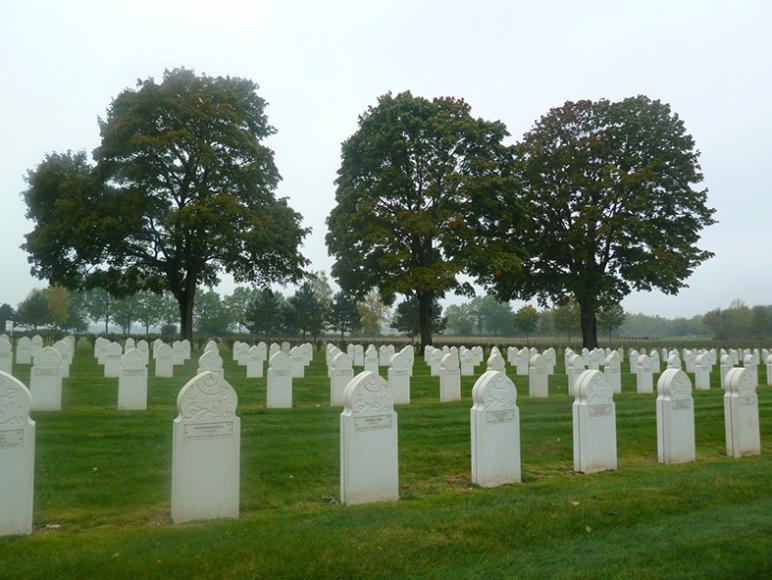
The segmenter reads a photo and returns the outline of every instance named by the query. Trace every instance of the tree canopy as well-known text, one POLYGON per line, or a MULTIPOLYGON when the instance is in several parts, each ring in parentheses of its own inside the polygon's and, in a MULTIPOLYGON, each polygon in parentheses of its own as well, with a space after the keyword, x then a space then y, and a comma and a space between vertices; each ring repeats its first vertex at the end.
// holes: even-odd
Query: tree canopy
POLYGON ((538 297, 540 303, 563 303, 572 296, 579 305, 584 346, 591 348, 597 345, 596 313, 602 306, 617 303, 633 290, 657 290, 676 294, 696 267, 713 254, 696 246, 703 228, 713 223, 713 210, 707 206, 707 190, 693 188, 703 180, 693 138, 687 134, 682 120, 665 104, 641 95, 616 102, 606 100, 569 102, 548 112, 526 133, 516 149, 516 167, 521 186, 512 199, 499 198, 501 217, 488 236, 489 259, 474 260, 471 268, 482 283, 495 290, 502 299, 538 297), (506 229, 514 220, 510 213, 512 207, 524 217, 518 228, 506 229), (509 262, 513 252, 519 257, 504 268, 499 255, 509 262))
MULTIPOLYGON (((396 307, 392 317, 392 327, 407 334, 412 340, 416 335, 420 335, 419 302, 415 296, 408 296, 401 302, 396 307)), ((442 316, 443 311, 439 301, 436 297, 432 302, 431 315, 431 323, 432 333, 442 333, 445 329, 448 323, 448 319, 442 316)))
POLYGON ((359 129, 342 144, 342 160, 336 183, 336 205, 328 217, 327 246, 336 260, 331 272, 344 291, 354 293, 359 299, 376 286, 387 305, 391 304, 396 294, 414 295, 418 301, 422 348, 431 342, 432 302, 451 290, 469 294, 472 288, 458 279, 465 268, 464 253, 479 248, 470 243, 468 212, 472 207, 487 208, 488 190, 511 187, 512 181, 508 173, 511 163, 511 150, 501 142, 508 134, 503 123, 472 118, 468 104, 461 99, 447 98, 424 99, 405 92, 394 96, 390 93, 383 96, 359 118, 359 129))
POLYGON ((104 119, 100 121, 101 144, 94 152, 95 166, 90 165, 84 153, 50 154, 28 175, 27 216, 35 225, 25 244, 34 274, 66 287, 101 287, 118 296, 144 289, 171 292, 179 306, 182 336, 191 337, 194 298, 197 287, 216 285, 220 271, 229 273, 239 282, 266 283, 299 279, 307 262, 297 250, 308 230, 300 226, 301 216, 273 194, 280 177, 274 163, 273 152, 261 142, 276 131, 267 121, 264 101, 257 93, 257 84, 241 78, 197 76, 187 69, 166 70, 161 84, 151 79, 139 81, 136 90, 126 89, 113 100, 104 119))

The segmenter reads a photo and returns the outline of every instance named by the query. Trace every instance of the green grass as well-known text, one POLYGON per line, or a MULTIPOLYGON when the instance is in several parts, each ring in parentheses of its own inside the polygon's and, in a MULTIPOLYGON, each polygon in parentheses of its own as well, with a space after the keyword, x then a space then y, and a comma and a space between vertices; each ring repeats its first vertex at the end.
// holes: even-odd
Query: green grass
MULTIPOLYGON (((763 452, 759 457, 732 459, 725 456, 722 395, 716 374, 711 392, 695 391, 697 463, 669 466, 657 464, 654 395, 635 395, 634 377, 623 373, 623 393, 616 396, 619 471, 584 476, 573 474, 571 405, 561 364, 550 379, 550 399, 529 400, 526 377, 512 376, 518 388, 521 422, 523 484, 482 490, 470 483, 469 411, 474 377, 463 377, 461 403, 439 404, 439 383, 418 360, 412 382, 412 405, 399 407, 400 502, 349 507, 339 505, 338 409, 329 408, 329 384, 321 355, 294 386, 294 410, 265 410, 265 379, 247 379, 225 351, 226 376, 239 393, 242 425, 241 518, 173 526, 169 519, 172 421, 176 415, 175 394, 196 369, 194 360, 176 370, 176 379, 150 379, 148 412, 117 412, 117 379, 105 379, 83 341, 64 388, 64 411, 33 413, 37 426, 35 532, 30 537, 0 538, 0 578, 131 578, 424 577, 435 578, 564 577, 769 577, 772 573, 772 388, 759 387, 763 452)), ((29 367, 15 367, 21 379, 28 384, 29 367)))

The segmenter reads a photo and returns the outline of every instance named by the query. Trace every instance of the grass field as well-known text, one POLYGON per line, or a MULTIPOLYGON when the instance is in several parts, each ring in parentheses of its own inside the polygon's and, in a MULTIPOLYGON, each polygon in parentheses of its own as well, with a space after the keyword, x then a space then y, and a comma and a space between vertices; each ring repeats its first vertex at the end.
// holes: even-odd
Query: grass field
MULTIPOLYGON (((588 475, 573 474, 571 403, 561 362, 550 380, 550 399, 529 400, 526 377, 511 376, 519 390, 523 483, 487 490, 471 485, 469 415, 473 377, 462 377, 462 402, 439 404, 439 381, 419 359, 415 362, 411 406, 399 406, 400 502, 349 507, 339 505, 338 409, 329 408, 329 385, 322 355, 294 383, 294 410, 265 410, 265 379, 247 379, 224 350, 226 377, 237 390, 242 424, 241 519, 173 526, 170 521, 171 437, 176 393, 195 371, 195 356, 170 379, 150 378, 148 411, 116 412, 117 379, 104 379, 87 342, 81 341, 64 389, 63 412, 36 412, 37 442, 34 532, 30 537, 0 538, 0 578, 138 578, 419 577, 442 578, 561 577, 672 577, 761 578, 772 574, 772 387, 759 386, 762 456, 734 460, 725 456, 723 401, 716 373, 711 391, 695 391, 697 462, 670 466, 657 464, 655 395, 635 395, 634 377, 623 372, 623 393, 616 396, 619 471, 588 475)), ((29 367, 16 366, 16 375, 28 385, 29 367)), ((760 383, 767 383, 762 365, 760 383)))

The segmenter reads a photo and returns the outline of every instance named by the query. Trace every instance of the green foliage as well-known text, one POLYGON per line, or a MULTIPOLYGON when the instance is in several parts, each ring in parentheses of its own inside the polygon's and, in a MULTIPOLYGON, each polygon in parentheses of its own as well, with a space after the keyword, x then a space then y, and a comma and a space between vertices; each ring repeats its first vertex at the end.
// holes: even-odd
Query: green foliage
POLYGON ((737 338, 754 337, 767 337, 772 336, 772 326, 768 323, 772 317, 772 306, 755 306, 752 310, 740 300, 734 300, 727 309, 717 308, 705 314, 702 321, 704 326, 712 332, 715 339, 721 340, 737 338))
POLYGON ((391 304, 396 294, 415 295, 420 302, 421 346, 431 342, 431 302, 451 290, 469 293, 472 287, 459 281, 458 276, 465 268, 464 253, 480 249, 471 242, 467 214, 473 205, 485 206, 486 194, 492 189, 507 187, 506 173, 511 155, 502 142, 508 134, 503 124, 472 118, 469 104, 460 99, 438 98, 431 101, 406 93, 384 95, 360 117, 358 131, 343 143, 341 167, 338 172, 335 207, 327 219, 329 230, 326 240, 330 253, 337 259, 331 272, 345 291, 361 297, 377 286, 386 304, 391 304))
POLYGON ((3 303, 0 307, 0 331, 5 333, 6 321, 16 321, 16 314, 12 307, 8 303, 3 303))
POLYGON ((151 326, 160 325, 164 323, 172 323, 179 319, 179 310, 176 301, 169 293, 164 293, 160 294, 150 291, 140 291, 135 295, 134 312, 137 321, 143 325, 147 335, 151 326))
POLYGON ((239 286, 234 289, 233 294, 223 297, 224 306, 228 309, 231 319, 237 324, 237 329, 240 333, 242 326, 248 326, 246 321, 248 309, 250 305, 257 295, 257 290, 249 287, 239 286))
POLYGON ((332 305, 328 313, 328 322, 330 326, 334 331, 339 332, 342 339, 346 332, 356 332, 361 326, 361 324, 356 300, 349 294, 339 291, 334 295, 332 305))
POLYGON ((95 288, 86 292, 84 300, 84 307, 87 314, 94 322, 104 321, 104 331, 107 335, 110 321, 113 319, 114 312, 117 300, 112 296, 104 288, 95 288))
POLYGON ((360 320, 363 334, 367 336, 373 336, 380 335, 382 326, 388 318, 389 314, 388 308, 383 302, 377 287, 369 291, 361 301, 357 303, 356 307, 360 320))
POLYGON ((48 309, 53 323, 59 328, 63 328, 70 319, 70 296, 68 290, 60 286, 51 286, 48 291, 48 309))
POLYGON ((247 311, 245 322, 251 333, 261 336, 270 337, 279 335, 284 331, 285 311, 287 307, 286 301, 281 293, 275 292, 268 288, 264 288, 256 291, 255 295, 247 311))
POLYGON ((510 336, 514 329, 512 308, 508 302, 502 302, 490 295, 484 295, 486 296, 476 297, 471 300, 470 305, 476 317, 478 334, 485 334, 495 336, 510 336))
POLYGON ((265 101, 257 95, 257 85, 247 79, 200 76, 182 68, 164 72, 163 82, 139 81, 136 90, 126 89, 112 101, 105 119, 100 121, 101 144, 93 153, 98 166, 91 167, 83 154, 50 155, 28 176, 27 217, 36 223, 25 244, 35 274, 65 286, 103 287, 116 295, 128 295, 142 289, 172 292, 180 307, 182 334, 190 338, 195 290, 201 285, 216 285, 220 271, 229 272, 237 282, 263 283, 299 279, 306 261, 297 250, 308 230, 300 227, 301 216, 273 194, 279 179, 271 150, 261 143, 275 132, 265 117, 265 101))
POLYGON ((608 331, 610 340, 614 330, 618 329, 624 323, 626 316, 623 307, 619 304, 606 305, 598 312, 597 319, 597 328, 608 331))
POLYGON ((515 313, 513 318, 513 322, 516 329, 527 336, 530 336, 536 329, 539 319, 539 312, 533 306, 526 304, 515 313))
POLYGON ((308 333, 316 340, 323 330, 328 314, 328 310, 310 281, 305 281, 297 290, 293 296, 288 299, 288 307, 286 311, 286 324, 288 329, 292 331, 300 331, 304 339, 308 333))
POLYGON ((227 334, 233 321, 231 313, 224 302, 216 291, 210 290, 205 292, 199 291, 196 301, 196 306, 194 312, 194 321, 195 327, 198 333, 208 336, 221 336, 227 334))
MULTIPOLYGON (((419 305, 417 297, 413 296, 408 296, 401 302, 397 306, 392 317, 391 324, 392 327, 408 335, 411 339, 421 333, 419 314, 419 305)), ((437 334, 442 333, 445 329, 448 323, 447 319, 442 316, 442 308, 437 298, 433 299, 431 307, 431 323, 432 333, 437 334)))
POLYGON ((115 300, 112 306, 112 319, 114 323, 120 326, 123 334, 126 335, 131 333, 131 328, 133 323, 138 320, 138 299, 136 294, 132 294, 115 300))
POLYGON ((470 303, 466 303, 449 305, 445 310, 447 322, 447 326, 452 332, 450 333, 461 336, 468 336, 472 334, 476 327, 477 317, 476 313, 470 303))
POLYGON ((32 328, 36 330, 40 327, 50 325, 53 321, 53 317, 48 307, 49 295, 48 289, 33 289, 28 295, 17 307, 16 319, 19 324, 32 328))
MULTIPOLYGON (((471 266, 478 279, 504 298, 539 299, 540 303, 563 303, 569 295, 580 305, 584 344, 591 349, 597 344, 595 314, 604 305, 617 303, 633 290, 659 289, 668 294, 677 293, 694 269, 713 254, 696 246, 703 228, 713 223, 713 210, 706 206, 707 190, 694 190, 693 185, 703 181, 693 138, 686 133, 683 122, 666 104, 640 96, 613 103, 608 100, 568 102, 544 115, 517 145, 517 171, 523 186, 512 201, 522 204, 525 218, 518 228, 491 228, 486 249, 491 253, 471 266), (524 250, 518 267, 500 268, 498 253, 524 250)), ((514 222, 506 199, 501 199, 502 227, 514 222)))

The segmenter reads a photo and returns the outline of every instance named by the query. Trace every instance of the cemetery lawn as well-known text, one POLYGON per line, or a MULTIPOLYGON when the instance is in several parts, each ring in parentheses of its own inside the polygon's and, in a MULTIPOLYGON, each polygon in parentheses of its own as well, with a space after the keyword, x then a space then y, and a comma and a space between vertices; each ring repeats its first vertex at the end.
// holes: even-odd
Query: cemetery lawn
MULTIPOLYGON (((513 376, 520 406, 523 483, 484 490, 471 484, 469 415, 473 377, 462 377, 462 402, 439 404, 439 383, 420 359, 415 362, 411 406, 398 406, 400 478, 400 502, 347 507, 339 505, 339 410, 329 408, 329 382, 321 355, 294 385, 294 410, 265 410, 265 379, 246 379, 223 347, 226 377, 238 391, 241 422, 241 515, 238 520, 172 525, 170 520, 171 438, 177 392, 195 372, 197 353, 170 379, 156 379, 150 366, 149 411, 116 412, 117 379, 104 379, 87 342, 80 341, 70 378, 64 381, 63 412, 38 412, 34 533, 28 537, 0 538, 0 578, 143 578, 418 577, 438 578, 565 577, 672 577, 761 578, 772 574, 772 387, 758 387, 763 455, 735 460, 725 456, 723 401, 715 372, 711 391, 694 391, 697 462, 683 465, 660 465, 657 461, 655 395, 637 395, 627 361, 623 363, 623 393, 616 396, 619 471, 588 475, 573 474, 571 402, 561 361, 550 379, 550 399, 529 400, 527 377, 513 376)), ((15 374, 29 385, 29 366, 16 366, 15 374)), ((760 384, 767 381, 761 364, 760 384)))

